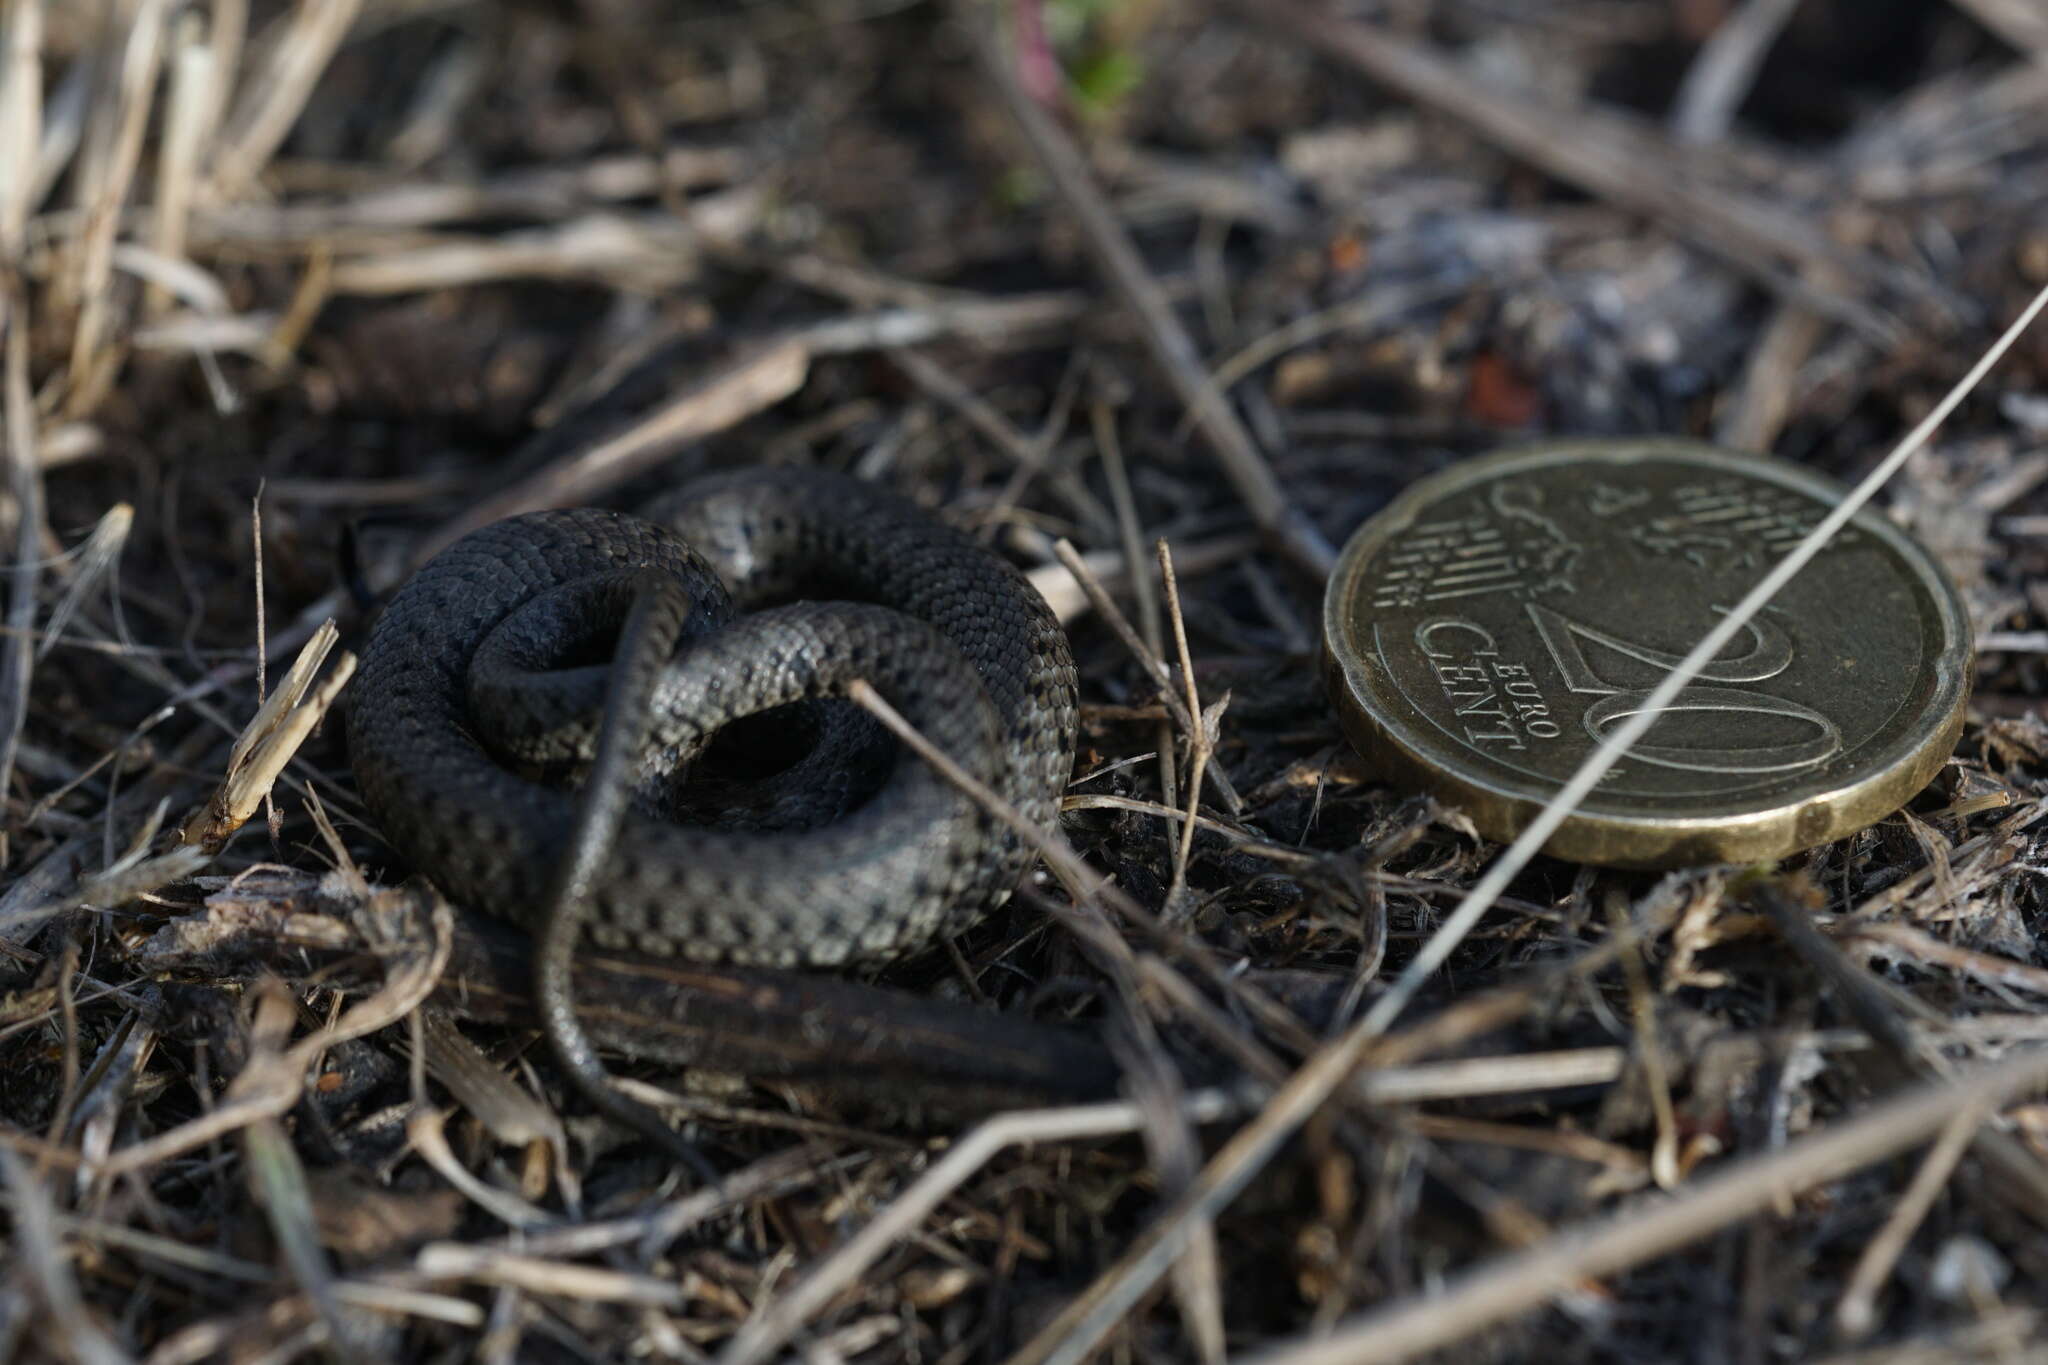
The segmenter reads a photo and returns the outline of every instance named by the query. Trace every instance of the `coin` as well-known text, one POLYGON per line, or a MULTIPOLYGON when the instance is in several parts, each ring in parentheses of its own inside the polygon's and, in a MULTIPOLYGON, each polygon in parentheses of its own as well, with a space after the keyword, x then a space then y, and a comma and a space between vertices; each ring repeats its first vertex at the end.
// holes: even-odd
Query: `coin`
MULTIPOLYGON (((1842 496, 1842 489, 1792 464, 1674 439, 1550 443, 1464 461, 1409 488, 1355 534, 1343 551, 1324 598, 1326 682, 1352 743, 1396 783, 1430 791, 1464 811, 1487 837, 1511 840, 1693 646, 1842 496)), ((1544 846, 1554 856, 1603 865, 1654 867, 1772 859, 1843 836, 1882 818, 1924 787, 1951 753, 1962 723, 1972 658, 1967 620, 1952 583, 1930 554, 1882 516, 1866 510, 1851 520, 1677 697, 1544 846)))

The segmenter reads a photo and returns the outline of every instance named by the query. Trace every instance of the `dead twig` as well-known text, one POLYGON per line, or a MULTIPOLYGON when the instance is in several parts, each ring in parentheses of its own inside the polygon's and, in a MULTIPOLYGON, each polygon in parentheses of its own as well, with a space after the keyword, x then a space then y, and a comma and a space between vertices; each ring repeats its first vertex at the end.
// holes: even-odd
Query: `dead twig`
POLYGON ((1714 143, 1726 134, 1736 110, 1750 90, 1766 54, 1792 16, 1799 0, 1748 0, 1725 17, 1702 46, 1678 89, 1669 121, 1673 138, 1682 145, 1714 143))
POLYGON ((0 398, 3 402, 9 486, 17 513, 16 540, 8 574, 7 637, 0 641, 0 794, 11 788, 15 760, 28 709, 29 690, 34 668, 33 642, 30 633, 35 618, 44 527, 42 472, 36 454, 36 419, 28 381, 28 316, 26 303, 9 288, 0 289, 0 299, 10 302, 4 317, 4 376, 0 376, 0 398))
POLYGON ((1966 1150, 1990 1114, 1973 1107, 1955 1115, 1926 1154, 1910 1185, 1895 1205, 1879 1234, 1868 1242, 1835 1308, 1837 1334, 1850 1342, 1867 1337, 1877 1324, 1875 1298, 1966 1150))
POLYGON ((1185 737, 1188 748, 1188 807, 1180 823, 1167 902, 1170 907, 1184 888, 1206 770, 1213 754, 1217 728, 1227 698, 1205 711, 1198 694, 1172 557, 1166 542, 1161 539, 1155 547, 1170 622, 1172 627, 1186 699, 1186 709, 1195 724, 1185 737))

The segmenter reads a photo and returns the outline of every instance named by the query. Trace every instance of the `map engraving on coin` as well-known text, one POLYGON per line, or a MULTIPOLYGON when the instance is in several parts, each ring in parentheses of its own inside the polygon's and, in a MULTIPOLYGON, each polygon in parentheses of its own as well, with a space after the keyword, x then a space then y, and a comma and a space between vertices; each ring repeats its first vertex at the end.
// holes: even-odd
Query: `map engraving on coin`
MULTIPOLYGON (((1331 693, 1353 743, 1394 781, 1432 791, 1463 810, 1488 837, 1510 839, 1699 639, 1840 499, 1840 489, 1795 466, 1674 439, 1553 443, 1465 461, 1410 488, 1352 537, 1331 580, 1325 603, 1325 666, 1331 693)), ((1691 682, 1545 847, 1575 861, 1648 867, 1773 858, 1848 834, 1888 814, 1924 786, 1950 754, 1961 725, 1972 657, 1966 618, 1951 583, 1928 553, 1881 516, 1867 510, 1855 519, 1691 682)))

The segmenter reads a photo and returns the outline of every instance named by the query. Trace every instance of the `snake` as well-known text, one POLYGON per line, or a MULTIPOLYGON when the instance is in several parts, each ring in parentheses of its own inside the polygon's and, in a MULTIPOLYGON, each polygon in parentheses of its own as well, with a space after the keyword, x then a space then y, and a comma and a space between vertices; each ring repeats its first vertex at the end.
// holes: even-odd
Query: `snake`
POLYGON ((345 713, 351 767, 364 805, 392 849, 454 901, 513 921, 537 935, 537 991, 544 1031, 573 1078, 599 1106, 661 1140, 672 1130, 611 1086, 577 1022, 567 986, 570 955, 585 945, 709 963, 782 968, 850 968, 892 961, 969 927, 1010 897, 1036 854, 1029 831, 1052 828, 1073 763, 1079 717, 1074 661, 1058 619, 1021 573, 971 538, 876 484, 811 468, 754 468, 695 479, 630 514, 590 507, 532 512, 480 528, 433 556, 393 594, 367 631, 345 713), (900 745, 847 697, 858 680, 998 801, 979 800, 900 745))

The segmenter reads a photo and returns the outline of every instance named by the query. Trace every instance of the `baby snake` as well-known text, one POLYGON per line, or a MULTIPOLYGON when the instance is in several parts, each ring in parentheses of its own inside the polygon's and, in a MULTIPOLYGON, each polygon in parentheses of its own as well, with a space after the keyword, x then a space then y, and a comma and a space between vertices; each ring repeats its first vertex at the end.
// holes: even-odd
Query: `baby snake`
POLYGON ((539 935, 537 992, 547 1033, 570 1072, 601 1107, 668 1141, 669 1129, 611 1087, 575 1020, 567 986, 569 957, 579 942, 701 961, 772 966, 847 966, 899 956, 969 924, 1008 897, 1031 859, 1026 843, 836 697, 859 678, 1038 828, 1051 827, 1073 760, 1077 721, 1075 673, 1066 640, 1050 609, 1019 573, 959 533, 867 483, 814 471, 758 470, 697 481, 631 516, 593 509, 532 513, 477 530, 434 557, 390 599, 365 642, 346 715, 352 766, 365 803, 393 848, 456 901, 518 921, 539 935))

